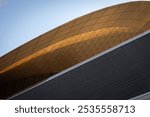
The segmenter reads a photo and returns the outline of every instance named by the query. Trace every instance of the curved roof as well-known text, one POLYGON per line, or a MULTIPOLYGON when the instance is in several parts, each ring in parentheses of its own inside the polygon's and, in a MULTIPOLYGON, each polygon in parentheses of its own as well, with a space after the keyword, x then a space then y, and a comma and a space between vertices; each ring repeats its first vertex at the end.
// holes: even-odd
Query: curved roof
POLYGON ((44 75, 49 76, 49 74, 54 74, 91 57, 118 44, 147 30, 150 29, 150 2, 148 1, 138 2, 131 2, 117 5, 103 9, 90 13, 86 15, 73 20, 46 33, 19 47, 7 54, 0 58, 0 77, 2 77, 0 80, 6 80, 6 81, 14 79, 30 78, 32 77, 44 75))

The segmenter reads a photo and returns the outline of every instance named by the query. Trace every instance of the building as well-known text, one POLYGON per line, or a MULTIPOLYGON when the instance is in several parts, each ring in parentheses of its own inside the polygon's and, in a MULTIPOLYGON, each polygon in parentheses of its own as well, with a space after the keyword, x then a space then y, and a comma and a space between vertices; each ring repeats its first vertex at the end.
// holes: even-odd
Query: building
POLYGON ((40 84, 36 85, 36 87, 27 90, 11 98, 12 99, 35 99, 42 100, 49 99, 54 100, 58 99, 76 100, 74 99, 82 100, 86 99, 87 100, 91 99, 94 100, 101 99, 99 100, 129 99, 150 99, 150 60, 150 30, 145 32, 118 45, 86 60, 55 75, 51 77, 46 81, 40 84))
MULTIPOLYGON (((46 33, 17 48, 9 53, 5 55, 0 58, 0 98, 7 98, 25 89, 34 85, 39 82, 44 80, 53 75, 59 73, 64 70, 68 68, 92 57, 124 42, 136 36, 145 32, 150 29, 150 2, 142 1, 144 2, 131 2, 117 5, 103 9, 90 13, 86 15, 73 20, 46 33)), ((52 84, 57 86, 55 83, 52 84)))

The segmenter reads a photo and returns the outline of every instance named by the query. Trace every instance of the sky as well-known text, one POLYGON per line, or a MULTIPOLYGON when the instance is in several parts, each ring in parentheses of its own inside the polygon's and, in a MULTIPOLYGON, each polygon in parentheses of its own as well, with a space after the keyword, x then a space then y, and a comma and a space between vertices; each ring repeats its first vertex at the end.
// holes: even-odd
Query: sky
POLYGON ((0 0, 0 57, 19 46, 40 35, 44 33, 73 19, 91 12, 97 10, 110 6, 117 4, 127 2, 132 0, 0 0))

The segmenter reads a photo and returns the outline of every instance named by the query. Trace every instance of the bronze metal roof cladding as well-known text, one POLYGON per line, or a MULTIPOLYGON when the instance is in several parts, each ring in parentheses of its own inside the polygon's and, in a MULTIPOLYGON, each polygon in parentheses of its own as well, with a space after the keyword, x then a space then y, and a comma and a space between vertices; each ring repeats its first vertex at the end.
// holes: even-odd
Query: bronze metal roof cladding
POLYGON ((117 5, 113 6, 93 12, 73 20, 54 29, 38 37, 19 47, 5 55, 0 58, 0 93, 1 91, 0 97, 4 98, 9 96, 20 90, 25 88, 51 75, 59 72, 78 63, 91 57, 118 44, 147 30, 150 29, 150 1, 139 1, 137 2, 131 2, 117 5))

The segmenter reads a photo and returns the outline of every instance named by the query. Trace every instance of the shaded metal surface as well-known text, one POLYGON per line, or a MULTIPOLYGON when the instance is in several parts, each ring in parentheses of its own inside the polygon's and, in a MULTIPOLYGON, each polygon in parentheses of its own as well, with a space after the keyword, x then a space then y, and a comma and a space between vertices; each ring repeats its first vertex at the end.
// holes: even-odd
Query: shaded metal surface
POLYGON ((34 88, 17 96, 11 99, 129 99, 131 98, 147 92, 150 90, 150 54, 150 33, 142 37, 118 48, 108 53, 80 66, 65 73, 34 88))
POLYGON ((150 92, 146 93, 143 94, 130 99, 131 100, 150 100, 150 92))
POLYGON ((121 43, 137 35, 150 29, 150 2, 142 1, 137 2, 133 2, 125 3, 109 7, 96 11, 75 19, 44 34, 40 36, 17 48, 9 53, 5 55, 0 58, 0 98, 6 98, 38 82, 46 78, 51 75, 62 71, 87 59, 121 43))

